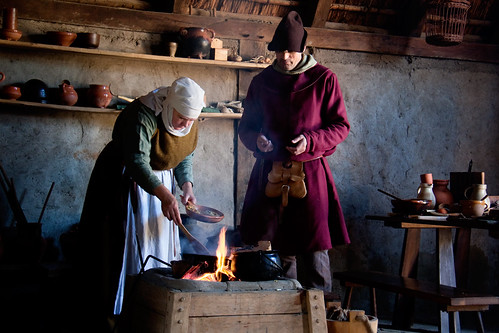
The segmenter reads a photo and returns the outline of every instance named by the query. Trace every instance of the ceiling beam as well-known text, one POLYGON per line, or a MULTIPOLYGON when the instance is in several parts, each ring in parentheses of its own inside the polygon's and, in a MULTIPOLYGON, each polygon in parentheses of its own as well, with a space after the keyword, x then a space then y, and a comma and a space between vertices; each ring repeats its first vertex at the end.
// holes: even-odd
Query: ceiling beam
MULTIPOLYGON (((262 22, 256 15, 253 20, 245 20, 233 18, 185 15, 157 12, 141 11, 119 8, 103 7, 51 0, 0 0, 1 5, 17 7, 20 19, 36 20, 64 24, 71 24, 89 27, 98 27, 163 34, 167 32, 177 32, 181 27, 192 26, 202 26, 213 29, 219 38, 270 42, 276 27, 274 22, 270 23, 262 22)), ((362 32, 343 31, 312 27, 306 29, 308 33, 308 46, 320 48, 372 53, 440 58, 499 63, 499 45, 495 44, 462 43, 456 46, 448 47, 439 47, 426 44, 424 38, 399 36, 362 32)))
POLYGON ((330 9, 331 1, 332 0, 318 0, 313 17, 311 27, 318 28, 324 28, 327 21, 330 9))

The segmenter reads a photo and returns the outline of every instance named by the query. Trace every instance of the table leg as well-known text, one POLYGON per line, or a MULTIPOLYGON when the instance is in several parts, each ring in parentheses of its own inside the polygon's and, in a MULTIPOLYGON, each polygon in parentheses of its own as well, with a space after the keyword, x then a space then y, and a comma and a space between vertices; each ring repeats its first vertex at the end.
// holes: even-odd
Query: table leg
MULTIPOLYGON (((400 267, 400 275, 406 277, 417 278, 417 268, 419 253, 421 233, 421 229, 406 229, 405 231, 403 252, 400 267)), ((414 319, 414 297, 397 294, 396 297, 395 305, 392 322, 392 327, 402 329, 407 329, 411 327, 414 319)))
MULTIPOLYGON (((452 232, 452 228, 445 228, 443 229, 437 229, 438 259, 438 269, 439 283, 445 285, 456 287, 456 280, 453 251, 452 232)), ((456 332, 460 332, 459 313, 455 312, 453 319, 453 323, 449 323, 449 317, 446 312, 440 311, 440 332, 448 332, 451 328, 456 332)))
POLYGON ((455 259, 454 257, 456 280, 456 286, 460 288, 467 288, 468 270, 469 255, 470 249, 471 228, 457 228, 455 236, 454 249, 455 259))

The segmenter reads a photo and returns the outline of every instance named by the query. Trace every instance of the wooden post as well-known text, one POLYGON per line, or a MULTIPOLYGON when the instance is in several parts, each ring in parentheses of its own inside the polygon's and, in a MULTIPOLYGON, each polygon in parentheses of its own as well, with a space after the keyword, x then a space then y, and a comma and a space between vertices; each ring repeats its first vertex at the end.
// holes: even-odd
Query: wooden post
POLYGON ((306 290, 306 299, 308 316, 309 332, 312 333, 317 333, 321 332, 326 333, 327 331, 327 324, 325 314, 325 309, 324 296, 322 291, 314 289, 312 290, 306 290))

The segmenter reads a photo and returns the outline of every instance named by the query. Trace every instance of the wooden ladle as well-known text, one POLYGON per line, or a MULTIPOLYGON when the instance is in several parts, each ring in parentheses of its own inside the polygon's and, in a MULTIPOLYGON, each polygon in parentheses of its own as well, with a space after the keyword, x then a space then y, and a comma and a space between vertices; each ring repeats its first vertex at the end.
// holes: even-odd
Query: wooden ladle
POLYGON ((397 200, 404 200, 394 195, 380 189, 378 189, 378 191, 388 196, 397 200))

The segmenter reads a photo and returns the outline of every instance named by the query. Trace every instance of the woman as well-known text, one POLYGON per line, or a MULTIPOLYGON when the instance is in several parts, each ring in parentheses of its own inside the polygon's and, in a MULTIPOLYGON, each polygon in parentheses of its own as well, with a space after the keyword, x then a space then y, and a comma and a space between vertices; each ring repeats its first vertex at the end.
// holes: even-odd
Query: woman
MULTIPOLYGON (((112 140, 103 150, 96 162, 88 187, 80 223, 83 240, 83 260, 91 273, 84 283, 90 286, 86 297, 90 295, 104 301, 99 313, 101 319, 122 312, 125 279, 127 274, 137 274, 142 267, 141 257, 153 256, 167 262, 180 259, 180 243, 177 225, 182 222, 175 194, 175 179, 183 192, 182 203, 197 202, 193 193, 192 158, 197 142, 198 129, 196 120, 205 104, 205 94, 203 89, 191 79, 183 77, 178 79, 169 87, 161 87, 134 101, 118 116, 112 134, 112 140)), ((149 260, 145 269, 162 266, 158 260, 149 260)))

